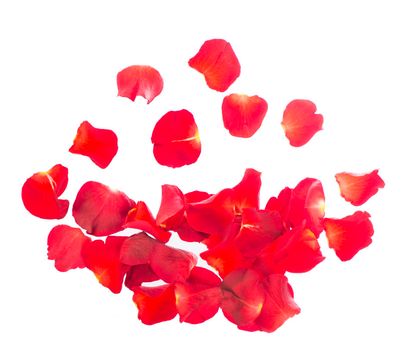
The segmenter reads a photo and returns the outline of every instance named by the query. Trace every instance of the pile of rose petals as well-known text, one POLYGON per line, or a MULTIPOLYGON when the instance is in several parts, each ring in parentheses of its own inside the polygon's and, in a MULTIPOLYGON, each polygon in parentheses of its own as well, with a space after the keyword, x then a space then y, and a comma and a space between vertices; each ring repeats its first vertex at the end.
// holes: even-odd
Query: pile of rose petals
MULTIPOLYGON (((166 184, 162 186, 162 196, 158 212, 154 215, 144 201, 135 201, 124 193, 98 182, 90 181, 82 185, 72 206, 72 215, 78 227, 61 224, 52 228, 48 237, 48 258, 55 261, 55 268, 62 272, 77 268, 86 268, 92 271, 100 283, 114 293, 119 293, 124 286, 133 292, 133 299, 138 309, 138 317, 144 324, 153 324, 172 319, 178 315, 180 321, 195 324, 208 320, 221 309, 225 317, 243 330, 272 332, 301 310, 294 301, 294 294, 286 276, 286 272, 297 273, 309 271, 324 260, 319 243, 320 233, 325 232, 329 246, 342 261, 347 261, 372 242, 373 228, 367 211, 357 211, 343 218, 325 218, 325 197, 321 181, 313 178, 305 178, 292 188, 286 187, 275 197, 268 199, 265 206, 260 206, 261 173, 253 169, 246 169, 239 183, 213 194, 199 191, 184 193, 176 185, 166 184), (198 266, 198 257, 190 252, 170 246, 168 242, 172 235, 178 236, 182 241, 200 243, 205 247, 200 256, 210 266, 211 270, 198 266)), ((194 163, 201 155, 200 135, 193 115, 189 110, 167 111, 155 125, 151 138, 155 160, 160 164, 174 168, 194 163)), ((49 170, 36 173, 26 180, 22 188, 22 201, 31 214, 44 219, 63 219, 68 212, 69 201, 61 198, 68 184, 68 169, 58 163, 49 170)), ((240 65, 231 45, 221 38, 205 41, 196 55, 189 60, 189 66, 202 73, 209 87, 220 92, 225 92, 240 75, 240 65)), ((261 127, 268 108, 267 103, 262 97, 233 93, 223 97, 221 115, 225 128, 235 137, 250 138, 261 127)), ((99 168, 106 168, 112 161, 118 150, 117 134, 110 130, 98 129, 85 120, 79 127, 69 152, 89 157, 99 168)), ((323 116, 317 113, 315 104, 306 100, 294 100, 289 103, 283 112, 282 127, 291 145, 297 147, 304 145, 322 128, 323 116)), ((117 74, 118 95, 134 100, 138 95, 151 102, 163 91, 163 78, 154 67, 134 65, 124 69, 117 74)), ((335 175, 342 197, 356 207, 361 205, 385 186, 376 169, 366 174, 339 173, 335 175)))

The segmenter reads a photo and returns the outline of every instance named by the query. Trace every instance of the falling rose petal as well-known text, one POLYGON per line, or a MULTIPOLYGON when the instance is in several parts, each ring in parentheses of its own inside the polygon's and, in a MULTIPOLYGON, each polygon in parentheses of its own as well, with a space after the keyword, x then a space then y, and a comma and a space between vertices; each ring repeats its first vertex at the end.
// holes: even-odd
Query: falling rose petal
POLYGON ((222 285, 222 302, 221 306, 224 316, 231 322, 232 322, 238 326, 244 326, 253 322, 261 313, 265 300, 265 293, 260 274, 252 269, 240 269, 232 272, 224 278, 222 285))
POLYGON ((150 237, 146 233, 142 232, 141 233, 135 234, 125 240, 121 248, 120 255, 120 261, 125 264, 130 266, 146 264, 150 264, 151 255, 154 248, 158 243, 158 241, 150 237))
POLYGON ((23 203, 26 209, 33 215, 43 219, 59 219, 64 218, 68 210, 69 204, 69 200, 63 200, 58 198, 64 191, 68 182, 68 169, 60 164, 57 164, 49 170, 45 172, 40 172, 36 173, 26 180, 22 188, 21 195, 23 203))
POLYGON ((193 116, 189 111, 184 109, 177 111, 171 111, 165 114, 156 124, 153 131, 151 139, 153 146, 153 151, 156 161, 162 165, 175 168, 194 163, 199 158, 201 151, 201 144, 198 129, 193 116))
POLYGON ((186 204, 184 195, 178 187, 173 185, 162 185, 162 197, 160 207, 158 213, 156 217, 156 224, 163 227, 167 229, 172 229, 176 227, 181 223, 184 218, 185 206, 186 204))
POLYGON ((74 203, 72 212, 75 220, 78 225, 86 230, 88 234, 96 236, 106 236, 122 230, 129 210, 136 204, 122 192, 114 190, 107 186, 97 182, 89 181, 82 186, 78 193, 74 203))
POLYGON ((268 106, 266 101, 262 98, 258 96, 249 96, 242 94, 232 94, 224 97, 222 105, 222 112, 224 127, 229 131, 232 136, 246 138, 253 136, 260 127, 267 112, 268 106))
POLYGON ((77 268, 84 268, 85 264, 82 257, 81 252, 83 245, 91 241, 89 237, 85 236, 79 228, 75 228, 65 225, 57 225, 50 231, 47 242, 48 246, 48 260, 54 260, 56 269, 62 272, 77 268))
POLYGON ((314 135, 318 131, 322 130, 323 119, 322 115, 316 113, 316 107, 313 102, 306 100, 294 100, 288 104, 284 112, 282 122, 282 126, 291 145, 295 147, 299 147, 306 144, 314 135))
POLYGON ((193 324, 199 324, 213 317, 217 312, 221 304, 221 280, 212 272, 206 269, 199 267, 194 267, 189 277, 185 282, 177 283, 175 285, 175 293, 177 310, 180 317, 180 322, 185 322, 193 324))
POLYGON ((156 275, 148 264, 142 264, 140 265, 131 266, 128 271, 124 282, 125 286, 130 290, 134 291, 135 287, 141 286, 145 282, 153 282, 161 279, 156 275))
POLYGON ((259 209, 259 194, 261 186, 261 173, 253 169, 246 169, 246 170, 242 179, 233 189, 233 201, 235 208, 236 214, 241 214, 242 210, 246 208, 252 208, 259 209))
POLYGON ((133 65, 124 69, 117 74, 118 97, 119 96, 128 98, 134 102, 137 96, 141 96, 146 99, 148 104, 153 101, 154 98, 160 94, 163 88, 163 80, 159 72, 153 67, 145 65, 133 65))
POLYGON ((82 254, 86 267, 93 272, 100 283, 114 293, 117 294, 121 291, 124 277, 129 268, 130 267, 120 262, 120 253, 121 247, 127 237, 111 236, 104 241, 100 240, 96 240, 84 245, 82 250, 82 254))
POLYGON ((353 214, 340 219, 326 218, 323 222, 330 248, 334 249, 337 256, 343 261, 348 261, 362 249, 367 247, 371 244, 372 240, 371 238, 374 232, 373 226, 370 220, 370 215, 366 212, 358 211, 353 214))
POLYGON ((97 165, 101 168, 106 168, 111 162, 118 150, 118 140, 116 134, 111 130, 94 128, 88 121, 84 121, 79 127, 72 146, 70 147, 69 152, 82 155, 87 156, 97 165))
POLYGON ((356 206, 359 206, 365 203, 367 200, 378 192, 379 188, 384 188, 385 183, 382 179, 378 174, 378 170, 375 170, 370 173, 362 174, 356 174, 344 172, 336 174, 335 177, 338 184, 339 184, 341 195, 345 200, 356 206))
POLYGON ((151 287, 140 287, 134 288, 134 294, 133 299, 138 309, 138 318, 145 324, 150 325, 170 320, 174 318, 177 314, 176 301, 174 287, 174 285, 161 285, 163 286, 151 287))
POLYGON ((240 74, 241 68, 237 57, 234 52, 230 43, 222 39, 210 39, 212 40, 205 41, 196 55, 190 59, 188 63, 191 68, 193 68, 204 75, 207 85, 212 89, 221 92, 226 91, 231 84, 237 79, 240 74))
POLYGON ((157 224, 155 219, 147 206, 143 201, 139 201, 135 207, 128 213, 124 227, 125 228, 133 228, 144 231, 150 234, 162 242, 166 242, 171 238, 171 233, 162 228, 157 224))

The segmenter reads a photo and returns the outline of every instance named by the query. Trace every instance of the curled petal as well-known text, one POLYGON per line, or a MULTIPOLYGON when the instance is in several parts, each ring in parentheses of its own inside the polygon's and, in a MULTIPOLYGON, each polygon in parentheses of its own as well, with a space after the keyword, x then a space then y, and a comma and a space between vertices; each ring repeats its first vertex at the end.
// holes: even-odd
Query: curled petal
POLYGON ((241 214, 242 210, 246 208, 252 208, 259 209, 259 194, 261 186, 261 173, 253 169, 250 168, 246 170, 242 179, 233 189, 233 202, 235 209, 236 214, 241 214))
POLYGON ((338 257, 343 261, 349 260, 362 249, 365 248, 371 244, 372 240, 371 238, 374 232, 373 226, 371 222, 369 213, 358 211, 353 214, 340 219, 326 218, 323 223, 329 243, 329 247, 334 249, 338 257))
POLYGON ((237 79, 240 74, 241 67, 237 57, 234 52, 230 43, 222 39, 210 39, 212 40, 205 41, 196 55, 189 60, 188 65, 204 75, 207 85, 212 89, 222 92, 226 91, 231 84, 237 79))
POLYGON ((114 190, 107 186, 97 182, 89 181, 82 186, 78 193, 73 206, 73 215, 76 222, 79 226, 87 230, 87 233, 96 236, 106 236, 122 230, 129 210, 136 204, 122 192, 114 190))
POLYGON ((153 131, 151 139, 153 146, 153 152, 156 160, 159 164, 175 168, 194 163, 199 158, 201 151, 201 144, 198 129, 192 114, 188 111, 184 109, 179 111, 171 111, 165 114, 156 124, 153 131))
POLYGON ((133 65, 124 69, 117 74, 118 96, 126 97, 134 101, 138 95, 146 99, 148 104, 157 96, 160 94, 163 88, 163 80, 159 72, 153 67, 145 65, 133 65))
POLYGON ((59 219, 64 218, 68 210, 69 204, 69 200, 63 200, 58 198, 64 191, 68 182, 68 169, 60 164, 57 164, 49 170, 45 172, 40 172, 36 173, 26 180, 22 188, 21 196, 24 206, 32 215, 45 219, 59 219))
POLYGON ((162 197, 160 207, 158 213, 156 217, 156 224, 163 227, 167 229, 172 229, 176 227, 181 223, 184 218, 185 206, 186 204, 184 195, 181 191, 177 186, 169 185, 162 185, 162 197))
POLYGON ((225 97, 222 104, 222 112, 224 127, 229 131, 232 136, 247 138, 253 136, 260 127, 266 114, 268 106, 266 101, 262 98, 258 96, 249 96, 241 94, 232 94, 225 97))
POLYGON ((323 119, 322 115, 316 113, 316 108, 315 104, 307 100, 294 100, 288 104, 284 112, 282 122, 282 126, 289 141, 292 146, 297 147, 304 145, 314 136, 314 134, 322 129, 323 119))
POLYGON ((378 192, 379 188, 384 188, 384 182, 378 174, 378 170, 375 170, 370 173, 362 174, 356 174, 344 172, 336 174, 335 177, 338 184, 339 184, 341 195, 345 200, 356 206, 364 204, 367 200, 378 192))
POLYGON ((77 268, 84 268, 85 266, 81 253, 83 245, 91 241, 89 237, 85 236, 79 228, 75 228, 65 225, 58 225, 51 230, 48 237, 48 260, 54 260, 56 269, 62 272, 77 268))
POLYGON ((111 130, 94 128, 88 121, 84 121, 79 127, 73 143, 69 150, 72 153, 88 156, 95 164, 104 169, 109 165, 116 154, 118 149, 118 142, 116 134, 111 130))

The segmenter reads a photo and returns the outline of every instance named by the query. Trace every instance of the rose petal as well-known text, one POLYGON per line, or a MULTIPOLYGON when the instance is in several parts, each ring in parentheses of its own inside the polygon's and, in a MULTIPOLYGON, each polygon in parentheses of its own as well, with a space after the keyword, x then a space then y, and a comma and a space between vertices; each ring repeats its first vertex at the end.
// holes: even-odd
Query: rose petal
POLYGON ((371 222, 369 213, 358 211, 353 214, 340 219, 326 218, 323 223, 329 243, 329 247, 334 249, 338 257, 343 261, 349 260, 362 249, 365 248, 371 244, 372 240, 371 238, 374 232, 373 226, 371 222))
POLYGON ((110 163, 116 154, 118 149, 118 142, 116 134, 111 130, 94 128, 88 121, 84 121, 79 127, 72 146, 70 147, 69 152, 82 155, 87 156, 97 165, 101 168, 106 168, 110 163))
POLYGON ((367 200, 378 192, 379 188, 384 188, 384 182, 378 174, 378 170, 375 170, 370 173, 362 174, 356 174, 344 172, 336 174, 335 177, 338 184, 339 184, 341 195, 345 200, 356 206, 364 204, 367 200))
POLYGON ((68 210, 69 204, 69 200, 62 200, 57 198, 64 192, 68 182, 68 169, 60 164, 57 164, 49 170, 45 172, 40 172, 36 173, 26 180, 22 188, 21 196, 24 206, 32 215, 45 219, 59 219, 64 218, 68 210))
POLYGON ((50 231, 47 242, 48 246, 48 260, 54 260, 56 269, 62 272, 77 268, 84 268, 85 264, 82 257, 81 252, 83 245, 91 241, 89 237, 85 236, 79 228, 75 228, 65 225, 57 225, 50 231))
POLYGON ((322 115, 316 113, 316 107, 313 102, 306 100, 294 100, 288 104, 283 115, 282 126, 289 141, 292 146, 297 147, 304 145, 314 136, 314 134, 322 129, 323 119, 322 115))
POLYGON ((224 127, 229 131, 232 136, 247 138, 253 136, 260 127, 266 114, 268 107, 267 102, 262 98, 258 96, 249 96, 241 94, 232 94, 225 97, 222 104, 222 112, 224 127))
POLYGON ((74 203, 72 212, 75 220, 78 225, 86 230, 88 234, 96 236, 106 236, 122 230, 129 210, 136 204, 122 192, 114 190, 107 186, 97 182, 89 181, 82 186, 78 193, 74 203))
POLYGON ((172 229, 176 227, 181 223, 184 218, 185 206, 186 204, 184 195, 178 187, 173 185, 162 185, 162 197, 160 207, 158 213, 156 217, 156 224, 163 227, 167 229, 172 229))
POLYGON ((252 208, 259 209, 259 194, 261 186, 261 173, 253 169, 250 168, 246 170, 242 179, 233 189, 233 203, 235 207, 236 214, 241 214, 245 208, 252 208))
POLYGON ((149 264, 151 256, 153 249, 158 243, 158 241, 148 236, 146 233, 142 232, 143 233, 135 234, 125 240, 121 248, 120 259, 121 262, 127 265, 133 266, 136 265, 149 264))
POLYGON ((239 77, 241 68, 239 62, 234 52, 230 43, 222 39, 213 39, 204 42, 197 54, 188 61, 189 66, 195 69, 204 75, 207 85, 212 89, 223 92, 239 77))
POLYGON ((145 282, 153 282, 161 279, 156 275, 148 264, 142 264, 140 265, 131 266, 128 271, 124 282, 125 286, 130 290, 134 291, 135 287, 141 286, 145 282))
POLYGON ((145 65, 133 65, 124 69, 117 74, 118 96, 126 97, 134 101, 138 95, 146 99, 148 104, 157 96, 160 94, 163 88, 163 80, 159 72, 153 67, 145 65))

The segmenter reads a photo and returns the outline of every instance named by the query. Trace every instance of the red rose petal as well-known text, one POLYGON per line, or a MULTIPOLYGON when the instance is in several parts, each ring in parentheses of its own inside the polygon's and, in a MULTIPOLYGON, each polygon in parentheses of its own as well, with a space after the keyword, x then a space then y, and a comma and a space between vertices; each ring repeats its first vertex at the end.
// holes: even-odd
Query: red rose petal
POLYGON ((82 155, 87 156, 97 165, 101 168, 106 168, 110 163, 116 154, 118 149, 118 142, 116 134, 111 130, 94 128, 88 121, 84 121, 79 127, 75 138, 73 144, 69 150, 69 152, 82 155))
POLYGON ((181 240, 188 242, 203 242, 208 236, 208 235, 201 232, 195 230, 191 227, 189 225, 186 219, 182 221, 178 227, 174 228, 174 230, 179 236, 181 240))
POLYGON ((148 236, 146 233, 142 232, 143 233, 135 234, 125 240, 121 248, 120 259, 122 263, 132 266, 135 265, 149 264, 150 262, 152 252, 154 248, 158 243, 158 241, 148 236))
POLYGON ((45 172, 40 172, 36 173, 26 180, 22 188, 21 194, 23 203, 25 207, 32 215, 45 219, 59 219, 64 218, 68 210, 69 204, 69 200, 62 200, 57 198, 64 192, 68 182, 68 169, 60 164, 57 164, 49 170, 45 172))
POLYGON ((267 102, 262 98, 258 96, 249 96, 241 94, 232 94, 225 97, 222 104, 222 112, 224 127, 229 131, 232 136, 247 138, 253 136, 260 127, 266 114, 268 107, 267 102))
POLYGON ((153 282, 161 279, 156 275, 148 264, 142 264, 140 265, 131 266, 128 271, 124 282, 125 286, 130 290, 134 291, 135 287, 141 286, 145 282, 153 282))
POLYGON ((322 129, 323 119, 322 115, 316 113, 316 108, 315 104, 307 100, 294 100, 288 104, 283 115, 282 126, 289 141, 292 146, 297 147, 304 145, 314 136, 314 134, 322 129))
POLYGON ((252 208, 259 209, 259 194, 261 186, 261 173, 253 169, 246 169, 246 170, 242 179, 233 189, 233 201, 235 208, 236 214, 241 214, 242 210, 246 208, 252 208))
POLYGON ((201 144, 197 126, 192 114, 188 111, 184 109, 179 111, 171 111, 165 114, 156 124, 153 131, 151 139, 154 146, 153 151, 156 160, 159 164, 175 168, 194 163, 199 158, 201 151, 201 144))
POLYGON ((106 236, 122 230, 129 210, 136 204, 122 192, 114 190, 107 186, 97 182, 89 181, 82 186, 78 193, 74 203, 72 212, 75 220, 78 225, 86 230, 88 234, 96 236, 106 236))
POLYGON ((175 291, 177 311, 180 317, 180 322, 185 322, 193 324, 199 324, 213 317, 217 312, 221 303, 221 291, 220 287, 221 281, 214 273, 206 269, 199 267, 194 267, 188 279, 184 282, 175 284, 175 291))
POLYGON ((189 66, 195 69, 204 75, 207 85, 212 89, 222 92, 226 91, 231 84, 239 77, 241 68, 239 62, 234 52, 230 43, 222 39, 213 39, 204 42, 197 54, 188 61, 189 66))
POLYGON ((160 94, 163 88, 163 80, 159 72, 154 67, 143 65, 133 65, 124 69, 117 74, 118 96, 126 97, 134 101, 138 95, 146 99, 148 104, 157 96, 160 94))
POLYGON ((109 236, 105 242, 101 240, 96 240, 84 245, 82 249, 82 254, 86 267, 93 272, 100 283, 111 291, 116 294, 121 291, 124 277, 129 268, 128 266, 121 263, 120 260, 120 253, 121 247, 127 237, 123 237, 109 236))
POLYGON ((79 228, 75 228, 65 225, 58 225, 50 231, 47 242, 48 246, 48 260, 55 260, 55 265, 56 269, 62 272, 77 268, 84 268, 85 264, 82 257, 81 252, 83 245, 91 241, 89 237, 85 236, 79 228))
POLYGON ((384 182, 378 174, 378 170, 375 170, 370 173, 362 174, 356 174, 344 172, 336 174, 335 177, 339 185, 342 197, 347 201, 356 206, 364 204, 367 200, 378 192, 379 188, 384 188, 384 182))
POLYGON ((162 242, 166 242, 171 238, 171 233, 161 228, 157 223, 149 209, 145 203, 140 200, 135 207, 128 213, 124 227, 125 228, 133 228, 144 231, 150 234, 162 242))
POLYGON ((174 285, 161 285, 163 286, 151 287, 140 287, 134 288, 134 293, 133 300, 138 308, 138 318, 145 324, 150 325, 173 319, 177 314, 175 293, 174 290, 174 285))
POLYGON ((156 217, 156 224, 163 227, 167 229, 172 229, 176 227, 181 223, 184 218, 185 206, 186 204, 184 195, 178 187, 173 185, 162 185, 162 195, 161 204, 158 213, 156 217))
POLYGON ((358 211, 353 214, 340 219, 326 218, 323 223, 329 243, 329 247, 334 249, 338 257, 343 261, 349 260, 362 249, 365 248, 371 244, 372 240, 371 238, 374 232, 373 226, 371 222, 369 213, 358 211))

